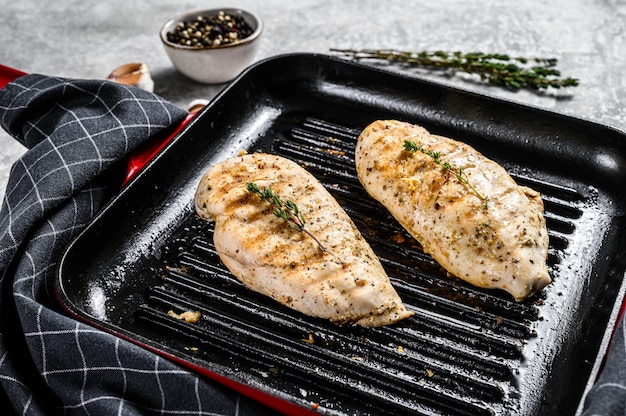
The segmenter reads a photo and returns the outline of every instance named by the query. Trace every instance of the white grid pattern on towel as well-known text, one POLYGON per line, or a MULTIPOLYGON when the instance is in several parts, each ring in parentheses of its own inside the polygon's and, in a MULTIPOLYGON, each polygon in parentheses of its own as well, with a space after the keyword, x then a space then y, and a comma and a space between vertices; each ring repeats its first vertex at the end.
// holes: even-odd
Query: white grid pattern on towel
POLYGON ((65 247, 89 221, 106 200, 110 190, 107 186, 108 168, 145 140, 180 122, 186 113, 151 93, 103 81, 68 80, 38 75, 28 75, 0 90, 0 124, 15 138, 30 148, 12 167, 0 215, 0 391, 0 404, 19 414, 143 415, 147 414, 176 415, 236 416, 270 414, 265 408, 172 362, 129 342, 75 320, 63 313, 55 298, 54 285, 56 264, 65 247))

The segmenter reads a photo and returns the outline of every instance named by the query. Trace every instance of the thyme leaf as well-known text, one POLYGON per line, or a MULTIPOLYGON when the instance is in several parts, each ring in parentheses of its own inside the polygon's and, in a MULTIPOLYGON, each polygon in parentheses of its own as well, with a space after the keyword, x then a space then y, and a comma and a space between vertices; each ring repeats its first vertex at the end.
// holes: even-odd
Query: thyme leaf
POLYGON ((461 167, 456 168, 446 161, 442 161, 440 152, 430 150, 418 145, 414 142, 409 140, 404 140, 404 149, 412 153, 420 152, 431 157, 437 165, 441 166, 446 172, 450 172, 456 177, 458 181, 465 185, 482 201, 487 201, 470 182, 468 177, 461 167))
POLYGON ((255 183, 249 181, 246 185, 246 190, 251 193, 257 195, 261 200, 266 201, 271 204, 274 208, 273 212, 276 217, 281 218, 286 221, 286 222, 290 228, 296 231, 305 233, 317 243, 322 251, 331 254, 323 245, 315 235, 305 228, 306 220, 304 216, 300 211, 296 203, 290 200, 286 200, 283 202, 278 194, 273 191, 270 187, 265 187, 262 189, 255 183))
POLYGON ((437 70, 447 70, 458 71, 478 75, 480 79, 489 83, 515 90, 523 88, 538 90, 546 89, 550 87, 557 88, 573 87, 578 85, 578 79, 569 77, 561 78, 561 72, 556 69, 557 59, 553 58, 535 58, 515 57, 504 54, 494 53, 490 54, 478 52, 472 53, 464 53, 456 51, 426 51, 414 52, 393 50, 361 49, 337 49, 331 48, 331 51, 339 53, 345 57, 355 61, 368 60, 386 61, 392 63, 398 63, 414 67, 422 67, 437 70))

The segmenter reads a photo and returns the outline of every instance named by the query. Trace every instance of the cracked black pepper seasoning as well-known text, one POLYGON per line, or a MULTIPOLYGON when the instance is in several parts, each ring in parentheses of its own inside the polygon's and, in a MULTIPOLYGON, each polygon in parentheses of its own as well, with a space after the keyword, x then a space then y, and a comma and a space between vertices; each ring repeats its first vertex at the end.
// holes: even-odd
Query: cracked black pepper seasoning
POLYGON ((167 33, 167 40, 172 43, 192 47, 217 47, 231 44, 249 37, 253 33, 253 29, 245 20, 242 16, 227 13, 220 11, 217 15, 203 16, 199 16, 194 20, 180 22, 172 31, 167 33))

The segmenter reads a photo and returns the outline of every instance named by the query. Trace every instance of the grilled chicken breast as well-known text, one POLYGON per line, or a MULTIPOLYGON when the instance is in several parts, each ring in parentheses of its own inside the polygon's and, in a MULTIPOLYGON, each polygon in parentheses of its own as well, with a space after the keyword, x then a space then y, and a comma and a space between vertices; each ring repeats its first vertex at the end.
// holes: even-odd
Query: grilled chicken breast
POLYGON ((411 316, 391 284, 377 257, 340 205, 312 175, 295 163, 279 156, 255 153, 229 159, 210 168, 199 183, 195 197, 196 211, 204 220, 215 220, 214 243, 221 259, 231 272, 249 288, 266 295, 287 306, 308 315, 324 318, 339 324, 356 324, 367 327, 372 327, 390 324, 411 316), (268 187, 283 201, 293 201, 306 220, 305 227, 319 242, 305 233, 291 228, 285 219, 275 216, 273 205, 247 190, 247 183, 253 183, 262 189, 268 187))
POLYGON ((539 194, 531 189, 517 185, 501 166, 485 157, 468 145, 451 139, 431 134, 423 127, 393 120, 379 120, 366 127, 360 135, 355 154, 358 177, 369 194, 384 205, 406 230, 422 245, 425 250, 451 274, 481 288, 496 288, 508 291, 518 302, 525 299, 551 282, 547 268, 548 235, 543 214, 543 203, 539 194), (405 139, 414 142, 421 150, 412 152, 404 148, 405 139), (461 180, 457 175, 461 167, 461 180))

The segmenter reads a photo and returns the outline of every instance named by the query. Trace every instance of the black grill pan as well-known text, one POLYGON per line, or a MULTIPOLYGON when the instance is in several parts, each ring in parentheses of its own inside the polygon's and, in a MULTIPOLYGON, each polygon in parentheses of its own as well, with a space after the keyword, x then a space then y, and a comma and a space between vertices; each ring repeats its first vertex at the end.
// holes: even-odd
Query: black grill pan
POLYGON ((579 412, 582 398, 599 371, 624 296, 624 219, 626 171, 626 135, 608 127, 320 55, 296 54, 270 58, 251 67, 209 104, 148 166, 105 207, 67 250, 60 263, 56 291, 63 306, 78 318, 160 353, 251 396, 286 414, 317 413, 327 415, 570 415, 579 412), (399 293, 415 316, 399 324, 377 329, 339 327, 325 321, 301 315, 245 288, 221 264, 212 243, 212 224, 199 220, 193 212, 193 195, 200 177, 211 165, 243 150, 273 152, 299 162, 319 179, 340 202, 378 254, 399 293), (370 122, 384 117, 423 124, 429 131, 462 140, 503 165, 519 183, 535 188, 543 194, 550 237, 549 267, 553 283, 524 303, 516 303, 505 292, 481 290, 449 277, 377 202, 368 197, 356 178, 353 158, 356 136, 370 122), (189 310, 200 311, 201 319, 193 325, 167 315, 169 310, 179 313, 189 310))

